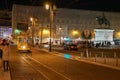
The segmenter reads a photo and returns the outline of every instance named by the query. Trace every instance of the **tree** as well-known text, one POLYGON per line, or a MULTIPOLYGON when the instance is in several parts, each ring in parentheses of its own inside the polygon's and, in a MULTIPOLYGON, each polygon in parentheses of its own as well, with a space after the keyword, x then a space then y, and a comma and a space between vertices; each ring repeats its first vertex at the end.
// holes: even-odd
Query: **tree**
POLYGON ((81 38, 86 39, 91 39, 92 37, 92 33, 91 32, 87 35, 89 36, 86 36, 84 30, 81 34, 81 38))

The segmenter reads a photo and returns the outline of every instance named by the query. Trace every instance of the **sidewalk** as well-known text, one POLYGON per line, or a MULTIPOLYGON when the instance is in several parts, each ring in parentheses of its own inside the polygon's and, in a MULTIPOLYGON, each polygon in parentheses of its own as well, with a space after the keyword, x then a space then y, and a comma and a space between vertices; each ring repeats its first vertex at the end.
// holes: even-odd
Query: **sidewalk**
POLYGON ((4 72, 2 64, 2 61, 0 59, 0 80, 11 80, 10 73, 10 71, 8 71, 4 72))

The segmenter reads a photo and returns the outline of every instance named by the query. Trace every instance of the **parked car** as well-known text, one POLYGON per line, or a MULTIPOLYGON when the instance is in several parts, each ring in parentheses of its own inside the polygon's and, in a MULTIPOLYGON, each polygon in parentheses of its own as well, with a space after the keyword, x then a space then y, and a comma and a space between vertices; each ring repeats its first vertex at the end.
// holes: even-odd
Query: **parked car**
POLYGON ((77 44, 64 44, 63 48, 64 46, 64 50, 78 50, 78 48, 77 44))
POLYGON ((47 42, 43 43, 42 43, 44 47, 44 48, 48 48, 49 47, 49 43, 47 42))

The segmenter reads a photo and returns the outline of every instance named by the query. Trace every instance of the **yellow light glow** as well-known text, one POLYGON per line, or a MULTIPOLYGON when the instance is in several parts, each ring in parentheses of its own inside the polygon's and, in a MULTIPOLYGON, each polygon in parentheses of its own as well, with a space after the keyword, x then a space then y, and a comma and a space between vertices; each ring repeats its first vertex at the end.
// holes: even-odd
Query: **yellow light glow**
POLYGON ((45 9, 47 9, 48 10, 50 6, 49 4, 45 4, 45 9))
POLYGON ((22 49, 26 49, 26 46, 22 46, 21 45, 22 49))
POLYGON ((31 29, 31 27, 28 27, 28 29, 31 29))
POLYGON ((49 30, 44 29, 43 32, 43 34, 49 34, 49 30))
POLYGON ((72 32, 73 35, 77 35, 78 34, 78 30, 77 32, 76 30, 72 32))
POLYGON ((33 18, 31 16, 30 21, 33 21, 33 18))
POLYGON ((120 32, 118 32, 117 35, 117 37, 120 37, 120 32))
POLYGON ((62 30, 61 26, 60 28, 59 26, 59 30, 62 30))

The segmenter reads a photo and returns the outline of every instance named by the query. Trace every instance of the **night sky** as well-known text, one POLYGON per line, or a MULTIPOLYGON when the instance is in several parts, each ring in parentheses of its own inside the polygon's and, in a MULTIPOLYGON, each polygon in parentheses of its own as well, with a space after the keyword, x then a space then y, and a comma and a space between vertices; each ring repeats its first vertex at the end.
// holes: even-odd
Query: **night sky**
MULTIPOLYGON (((78 9, 92 10, 96 10, 100 11, 98 10, 103 11, 111 11, 120 12, 120 0, 53 0, 53 1, 58 8, 63 8, 78 9)), ((5 9, 12 10, 12 4, 21 4, 26 5, 39 6, 43 6, 43 3, 49 0, 0 0, 0 9, 5 9)))

